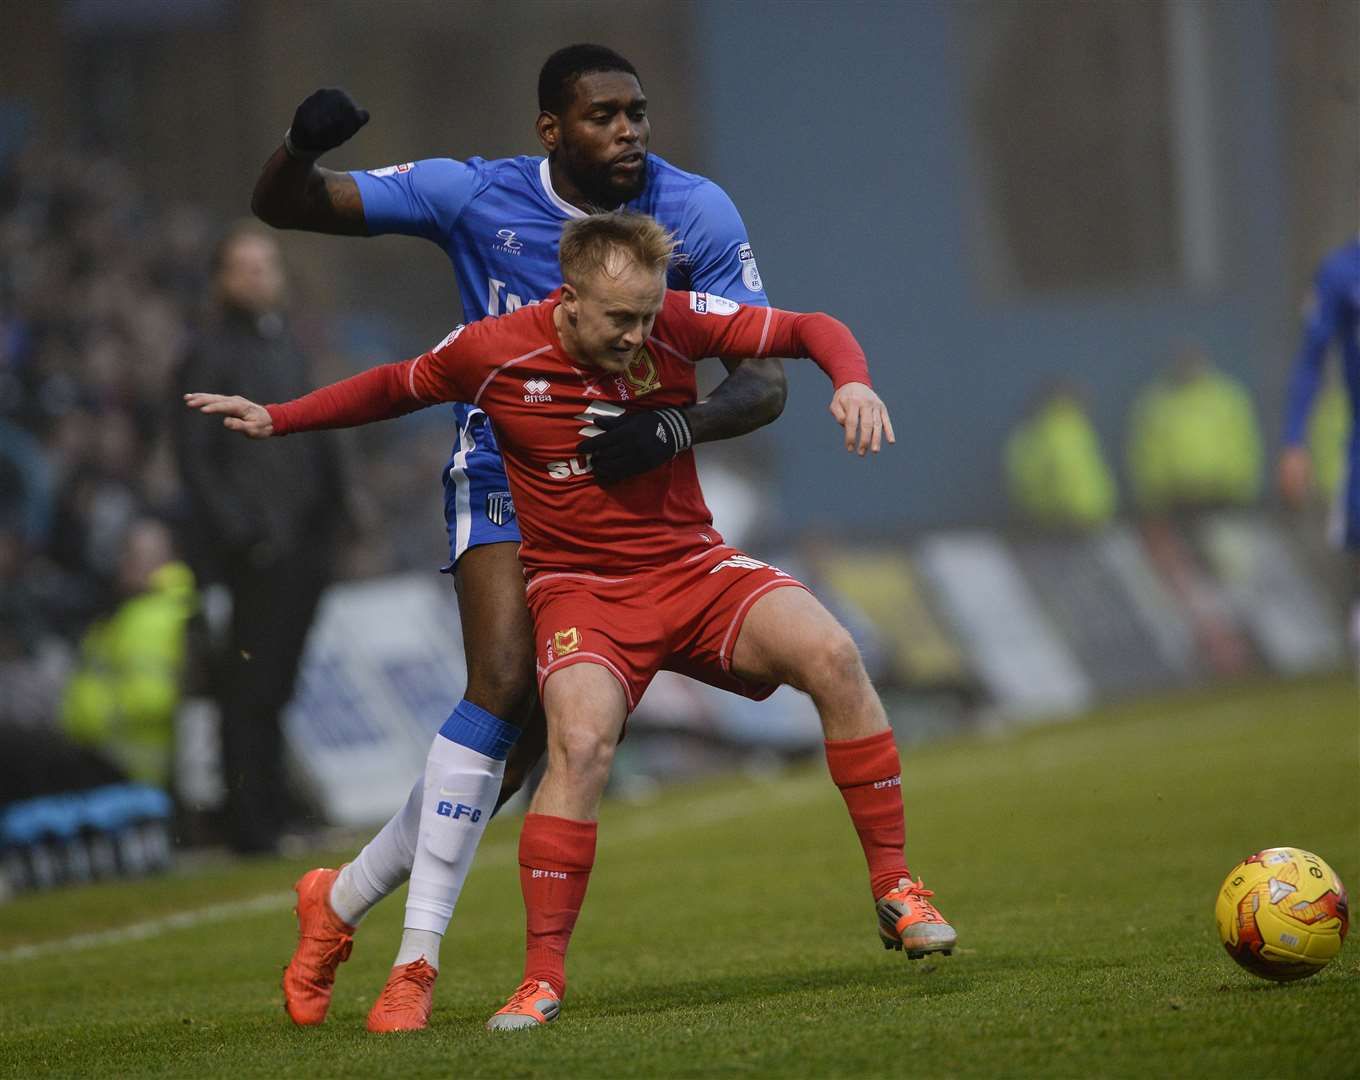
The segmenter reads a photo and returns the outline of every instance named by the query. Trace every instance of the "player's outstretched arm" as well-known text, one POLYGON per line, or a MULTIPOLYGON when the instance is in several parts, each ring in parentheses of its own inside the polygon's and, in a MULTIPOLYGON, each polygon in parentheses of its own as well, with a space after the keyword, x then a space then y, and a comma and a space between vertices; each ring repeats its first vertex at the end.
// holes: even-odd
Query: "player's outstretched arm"
POLYGON ((414 368, 423 361, 435 362, 432 353, 412 360, 381 365, 346 379, 320 388, 290 402, 262 406, 241 397, 198 392, 186 393, 183 398, 188 407, 224 417, 224 426, 253 438, 281 436, 303 431, 352 427, 401 416, 451 398, 443 395, 439 380, 424 374, 419 381, 432 393, 430 398, 421 398, 414 386, 414 368))
POLYGON ((843 427, 846 449, 862 456, 868 451, 879 454, 884 438, 890 444, 895 443, 895 435, 887 408, 879 396, 866 383, 848 382, 836 389, 829 407, 834 419, 843 427))
POLYGON ((255 439, 267 439, 274 433, 273 422, 268 411, 265 407, 241 397, 198 392, 184 394, 184 400, 187 406, 206 414, 223 416, 223 427, 255 439))
POLYGON ((265 164, 252 195, 251 212, 272 227, 346 235, 366 235, 367 231, 359 188, 350 174, 321 168, 315 162, 320 155, 350 139, 369 119, 369 114, 342 89, 326 88, 315 91, 298 106, 284 142, 265 164))

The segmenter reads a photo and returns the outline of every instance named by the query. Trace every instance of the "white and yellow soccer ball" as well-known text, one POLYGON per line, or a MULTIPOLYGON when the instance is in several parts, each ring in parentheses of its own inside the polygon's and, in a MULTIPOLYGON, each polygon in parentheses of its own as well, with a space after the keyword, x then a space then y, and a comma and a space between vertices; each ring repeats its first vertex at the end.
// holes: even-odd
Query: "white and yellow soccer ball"
POLYGON ((1340 951, 1348 929, 1348 902, 1346 890, 1336 873, 1318 856, 1298 848, 1280 847, 1262 850, 1237 865, 1228 875, 1218 895, 1215 914, 1219 935, 1227 951, 1242 967, 1256 975, 1275 981, 1292 981, 1312 975, 1324 968, 1340 951))

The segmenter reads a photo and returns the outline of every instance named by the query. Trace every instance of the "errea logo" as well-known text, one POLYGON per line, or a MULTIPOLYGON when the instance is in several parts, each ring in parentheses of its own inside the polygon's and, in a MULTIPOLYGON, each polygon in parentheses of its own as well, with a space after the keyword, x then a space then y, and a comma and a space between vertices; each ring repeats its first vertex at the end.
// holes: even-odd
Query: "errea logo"
POLYGON ((549 391, 551 385, 548 380, 541 378, 532 378, 522 383, 525 390, 523 400, 527 403, 544 403, 553 401, 549 391))
POLYGON ((466 328, 466 324, 459 324, 441 341, 430 351, 437 352, 445 348, 452 344, 466 328))
POLYGON ((523 247, 523 242, 518 239, 515 231, 508 228, 502 228, 497 231, 498 242, 492 245, 493 250, 504 253, 519 256, 523 247))

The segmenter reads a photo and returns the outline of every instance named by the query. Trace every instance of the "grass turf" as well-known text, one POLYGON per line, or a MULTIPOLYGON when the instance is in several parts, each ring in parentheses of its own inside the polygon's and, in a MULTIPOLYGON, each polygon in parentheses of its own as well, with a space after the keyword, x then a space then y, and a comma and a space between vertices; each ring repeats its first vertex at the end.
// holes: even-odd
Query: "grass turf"
POLYGON ((277 978, 294 942, 288 887, 305 864, 275 860, 213 864, 163 878, 22 898, 0 908, 0 1074, 7 1076, 651 1076, 894 1075, 930 1076, 1356 1075, 1360 1060, 1360 945, 1353 941, 1321 975, 1280 987, 1241 972, 1219 947, 1211 914, 1217 888, 1228 869, 1252 850, 1286 843, 1319 852, 1354 890, 1360 883, 1360 716, 1354 683, 1336 679, 1255 685, 1114 707, 1075 723, 915 748, 905 762, 909 857, 961 934, 954 956, 912 963, 879 947, 860 853, 838 795, 818 767, 764 780, 731 779, 669 793, 648 806, 607 806, 590 894, 572 945, 570 990, 561 1020, 543 1031, 490 1036, 480 1026, 519 980, 523 928, 514 855, 517 820, 493 821, 446 943, 431 1030, 406 1036, 368 1036, 363 1019, 390 963, 400 926, 401 897, 386 901, 363 923, 324 1027, 296 1030, 283 1015, 277 978), (132 926, 141 938, 70 943, 71 936, 132 926))

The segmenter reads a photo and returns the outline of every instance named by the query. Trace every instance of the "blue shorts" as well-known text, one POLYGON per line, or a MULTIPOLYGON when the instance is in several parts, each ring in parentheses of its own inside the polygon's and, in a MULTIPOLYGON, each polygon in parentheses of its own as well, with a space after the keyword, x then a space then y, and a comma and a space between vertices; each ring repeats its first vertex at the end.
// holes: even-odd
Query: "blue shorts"
POLYGON ((480 408, 458 402, 454 406, 457 434, 451 457, 443 470, 444 504, 450 547, 449 561, 441 572, 452 573, 461 557, 471 548, 488 544, 507 542, 520 543, 521 536, 502 460, 490 420, 480 408))

